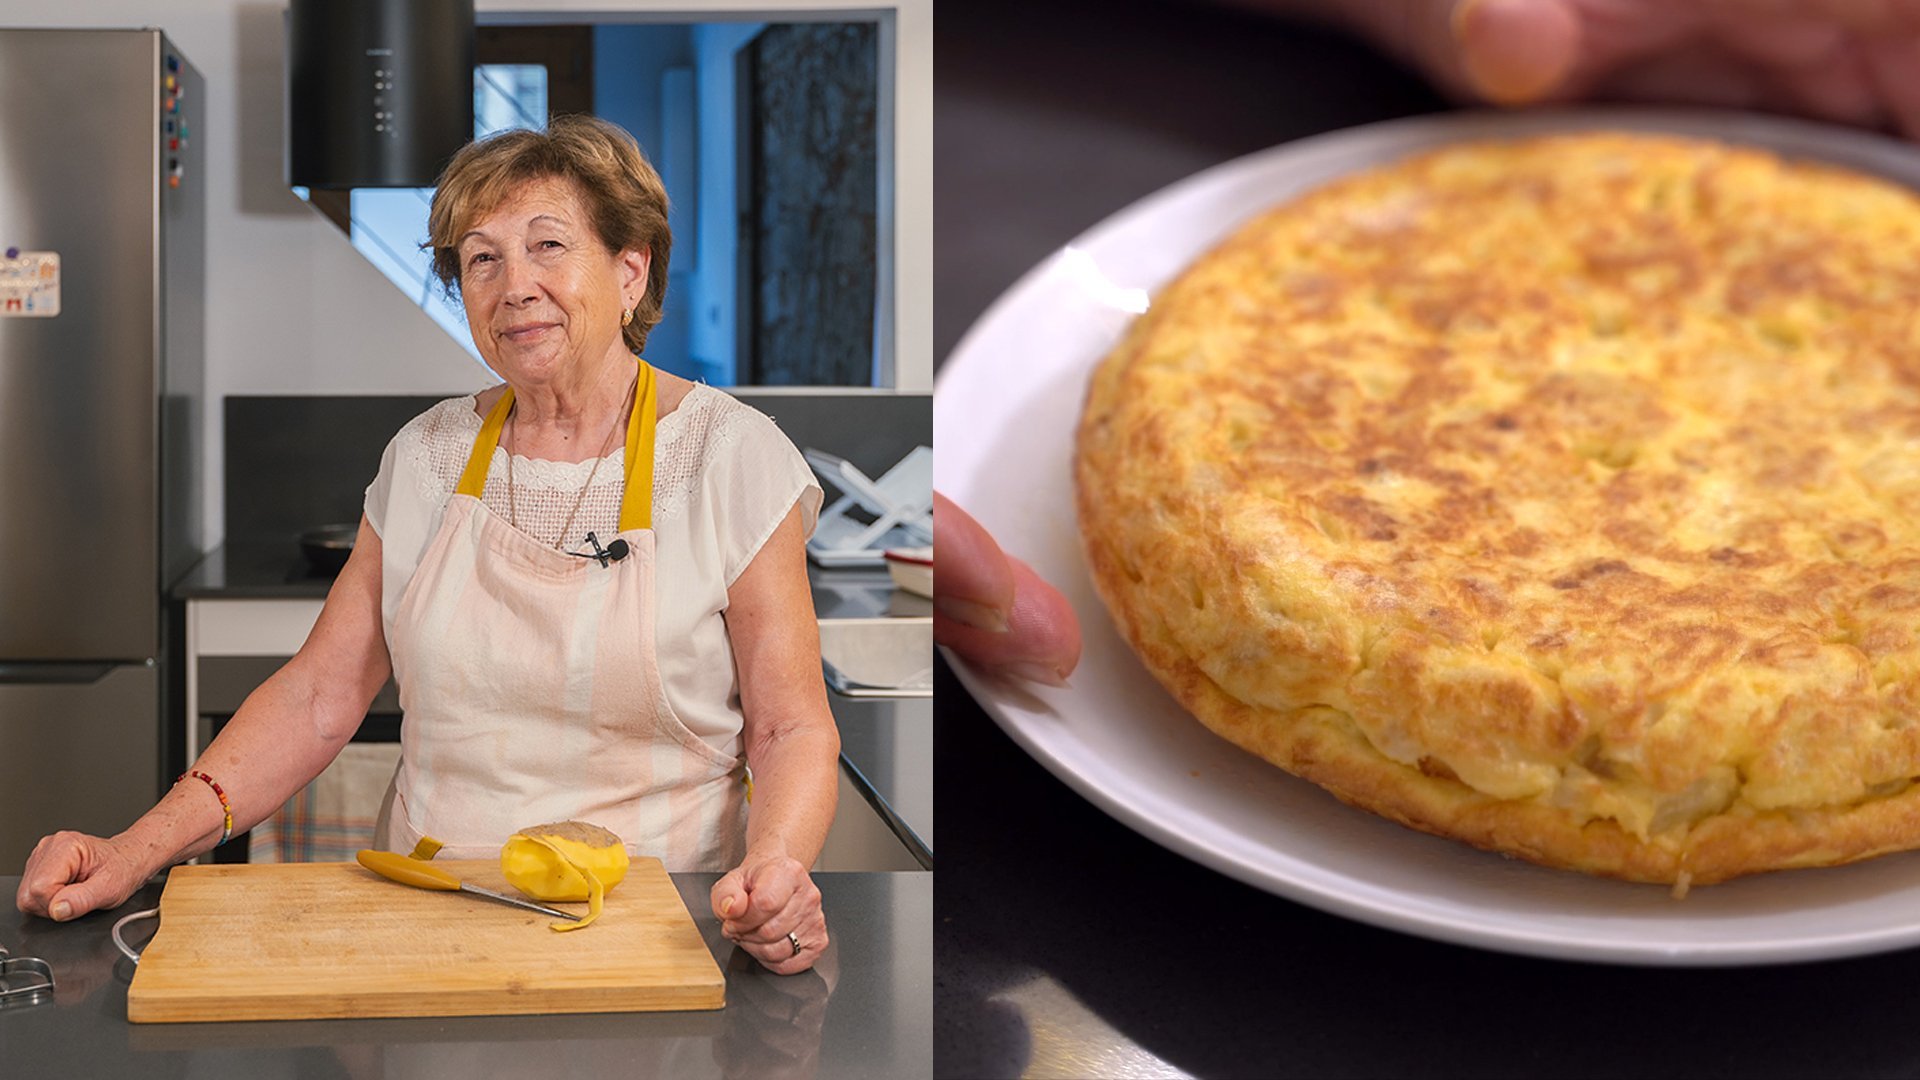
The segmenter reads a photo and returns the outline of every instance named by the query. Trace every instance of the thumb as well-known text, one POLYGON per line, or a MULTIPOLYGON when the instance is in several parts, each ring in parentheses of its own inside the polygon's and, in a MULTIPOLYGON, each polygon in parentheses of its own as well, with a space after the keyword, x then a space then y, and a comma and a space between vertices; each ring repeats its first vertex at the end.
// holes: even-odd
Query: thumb
POLYGON ((56 921, 67 921, 94 910, 101 905, 103 887, 92 879, 68 885, 54 894, 48 906, 49 915, 56 921))
POLYGON ((710 893, 710 900, 715 914, 724 921, 746 910, 749 891, 742 868, 736 868, 724 875, 715 884, 710 893))
POLYGON ((1451 14, 1451 32, 1459 51, 1461 65, 1474 90, 1491 102, 1508 106, 1539 101, 1562 87, 1574 71, 1581 45, 1582 25, 1567 0, 1460 0, 1451 14))
POLYGON ((1064 686, 1081 653, 1081 633, 1071 602, 1021 560, 1007 556, 983 526, 937 491, 933 497, 940 540, 935 549, 934 640, 983 668, 1053 686, 1064 686))
POLYGON ((1015 579, 1006 557, 987 530, 942 494, 934 492, 934 515, 939 538, 934 554, 934 602, 937 613, 962 625, 991 633, 1005 633, 1015 597, 1015 579))

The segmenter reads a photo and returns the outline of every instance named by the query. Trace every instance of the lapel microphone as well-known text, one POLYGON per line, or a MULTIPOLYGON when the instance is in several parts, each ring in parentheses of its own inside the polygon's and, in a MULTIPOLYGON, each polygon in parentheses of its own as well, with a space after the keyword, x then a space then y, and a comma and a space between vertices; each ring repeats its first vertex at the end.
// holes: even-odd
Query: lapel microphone
POLYGON ((630 545, 623 539, 617 538, 603 549, 594 532, 588 532, 586 539, 592 548, 592 552, 568 552, 572 556, 596 560, 604 568, 627 557, 630 552, 630 545))

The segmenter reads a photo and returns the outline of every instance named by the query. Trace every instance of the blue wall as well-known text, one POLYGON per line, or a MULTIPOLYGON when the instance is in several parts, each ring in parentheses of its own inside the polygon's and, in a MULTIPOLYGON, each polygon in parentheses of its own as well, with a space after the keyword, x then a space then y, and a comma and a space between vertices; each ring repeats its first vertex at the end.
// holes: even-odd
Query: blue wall
MULTIPOLYGON (((694 187, 699 174, 695 162, 671 160, 669 149, 685 140, 669 139, 662 106, 662 82, 667 70, 694 67, 693 30, 687 25, 605 25, 594 28, 594 86, 596 114, 630 131, 668 185, 669 204, 697 205, 694 187)), ((708 374, 695 360, 690 347, 692 324, 698 310, 694 298, 694 238, 676 226, 664 317, 649 337, 645 355, 650 363, 684 377, 701 378, 708 374)), ((674 123, 691 124, 692 117, 679 117, 674 123)))
POLYGON ((731 385, 736 382, 735 311, 737 224, 735 189, 736 170, 735 55, 766 25, 757 23, 720 23, 695 25, 692 36, 696 60, 696 91, 701 201, 697 209, 701 254, 692 297, 697 303, 690 347, 716 384, 731 385))

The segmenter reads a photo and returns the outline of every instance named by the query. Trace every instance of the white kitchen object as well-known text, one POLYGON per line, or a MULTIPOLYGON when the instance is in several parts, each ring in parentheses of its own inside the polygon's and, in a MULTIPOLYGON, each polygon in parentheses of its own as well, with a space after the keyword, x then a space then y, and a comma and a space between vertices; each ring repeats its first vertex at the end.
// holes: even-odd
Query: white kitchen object
POLYGON ((896 587, 919 596, 931 598, 933 594, 933 549, 929 547, 890 548, 883 553, 889 572, 896 587))
POLYGON ((1084 628, 1084 651, 1070 690, 1001 681, 949 656, 968 693, 1037 761, 1108 814, 1163 846, 1256 887, 1363 922, 1451 942, 1537 956, 1658 966, 1714 966, 1806 961, 1920 946, 1920 852, 1842 867, 1757 875, 1671 897, 1667 889, 1544 869, 1422 834, 1350 807, 1213 735, 1177 705, 1125 646, 1090 584, 1074 523, 1070 462, 1077 420, 1090 371, 1123 334, 1133 314, 1112 299, 1134 289, 1153 291, 1256 212, 1335 178, 1449 142, 1611 129, 1669 132, 1757 146, 1797 159, 1840 164, 1920 189, 1920 148, 1851 129, 1744 113, 1687 110, 1582 109, 1448 114, 1377 124, 1300 140, 1205 171, 1134 204, 1072 242, 1082 259, 1050 258, 995 302, 944 364, 935 392, 938 487, 1068 597, 1084 628), (1088 288, 1088 266, 1115 288, 1088 288))
POLYGON ((844 493, 823 511, 807 547, 810 558, 821 567, 880 566, 887 548, 923 545, 932 542, 932 484, 933 452, 928 446, 918 446, 875 481, 846 459, 823 451, 807 448, 803 455, 823 482, 844 493), (863 522, 855 513, 863 513, 873 520, 863 522))
POLYGON ((933 692, 932 654, 933 642, 931 618, 884 617, 880 618, 823 620, 818 624, 824 675, 830 688, 848 697, 930 697, 933 692))

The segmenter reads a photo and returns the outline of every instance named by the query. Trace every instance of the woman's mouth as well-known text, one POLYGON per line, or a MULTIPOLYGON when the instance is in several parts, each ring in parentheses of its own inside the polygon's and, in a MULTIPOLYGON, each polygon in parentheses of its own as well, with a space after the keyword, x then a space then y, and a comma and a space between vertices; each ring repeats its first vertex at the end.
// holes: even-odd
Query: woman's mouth
POLYGON ((517 345, 522 345, 530 343, 538 339, 558 324, 549 323, 537 323, 511 328, 503 332, 502 337, 508 341, 517 345))

